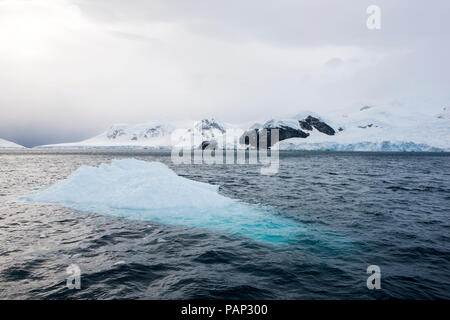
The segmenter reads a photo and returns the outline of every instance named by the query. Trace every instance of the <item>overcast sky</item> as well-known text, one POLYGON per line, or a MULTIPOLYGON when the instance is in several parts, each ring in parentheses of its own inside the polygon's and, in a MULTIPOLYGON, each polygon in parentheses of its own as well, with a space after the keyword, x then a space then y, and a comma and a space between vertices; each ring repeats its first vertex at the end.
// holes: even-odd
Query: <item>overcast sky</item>
POLYGON ((136 123, 173 119, 197 119, 213 116, 224 121, 237 123, 263 119, 271 116, 293 114, 306 109, 325 114, 332 109, 369 104, 405 105, 412 109, 436 110, 449 105, 450 89, 450 0, 420 1, 372 0, 275 0, 185 0, 88 0, 84 1, 54 0, 0 0, 0 137, 28 146, 85 139, 103 131, 114 123, 136 123), (381 8, 381 30, 368 30, 366 8, 373 3, 381 8))

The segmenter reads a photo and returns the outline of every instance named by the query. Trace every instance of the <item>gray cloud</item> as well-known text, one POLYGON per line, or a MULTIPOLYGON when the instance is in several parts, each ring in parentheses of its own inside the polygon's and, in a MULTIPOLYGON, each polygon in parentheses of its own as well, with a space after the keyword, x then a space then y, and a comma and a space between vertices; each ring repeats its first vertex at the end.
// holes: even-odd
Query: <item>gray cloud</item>
POLYGON ((330 0, 306 1, 291 0, 273 1, 179 1, 166 0, 144 1, 95 0, 83 1, 0 1, 0 137, 28 145, 71 141, 86 138, 105 129, 113 123, 134 123, 146 121, 214 116, 225 121, 243 122, 310 109, 322 112, 335 108, 368 103, 399 104, 418 109, 440 108, 449 101, 450 75, 442 71, 449 69, 450 44, 446 41, 450 28, 450 3, 444 0, 431 3, 376 0, 382 11, 382 29, 374 32, 366 28, 366 8, 372 1, 356 0, 343 2, 330 0))

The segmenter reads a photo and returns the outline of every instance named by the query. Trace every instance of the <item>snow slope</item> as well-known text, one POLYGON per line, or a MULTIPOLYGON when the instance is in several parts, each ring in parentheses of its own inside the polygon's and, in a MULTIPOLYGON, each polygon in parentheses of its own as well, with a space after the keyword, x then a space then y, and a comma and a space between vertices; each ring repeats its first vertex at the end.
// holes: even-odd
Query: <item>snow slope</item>
POLYGON ((26 148, 20 145, 7 140, 1 139, 0 137, 0 149, 15 149, 26 148))
POLYGON ((440 114, 432 114, 412 112, 404 108, 395 108, 375 106, 373 107, 368 106, 349 112, 337 112, 328 114, 322 119, 336 130, 336 134, 331 136, 325 135, 313 130, 307 139, 295 138, 282 141, 278 144, 281 150, 327 150, 350 151, 450 151, 450 118, 445 107, 440 114))
POLYGON ((117 124, 112 126, 105 132, 92 138, 79 142, 37 146, 39 148, 123 148, 170 148, 171 144, 171 135, 174 129, 174 127, 169 124, 161 124, 152 122, 150 123, 131 125, 123 124, 117 124))

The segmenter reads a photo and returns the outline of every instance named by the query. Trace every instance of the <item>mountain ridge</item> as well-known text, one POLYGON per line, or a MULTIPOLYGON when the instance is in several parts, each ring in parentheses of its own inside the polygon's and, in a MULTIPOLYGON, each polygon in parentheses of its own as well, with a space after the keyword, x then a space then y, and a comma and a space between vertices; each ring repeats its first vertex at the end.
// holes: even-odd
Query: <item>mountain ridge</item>
POLYGON ((305 111, 293 116, 268 119, 264 123, 258 122, 246 127, 220 122, 213 118, 207 118, 197 121, 179 124, 152 122, 132 125, 122 124, 113 125, 106 131, 92 138, 80 142, 38 146, 40 148, 141 148, 168 149, 175 147, 191 147, 199 149, 212 148, 258 148, 261 135, 268 130, 270 139, 270 129, 279 129, 279 142, 272 146, 284 150, 328 150, 351 151, 450 151, 450 114, 447 108, 443 108, 441 112, 435 115, 426 115, 399 109, 365 105, 357 109, 328 113, 324 116, 311 111, 305 111))

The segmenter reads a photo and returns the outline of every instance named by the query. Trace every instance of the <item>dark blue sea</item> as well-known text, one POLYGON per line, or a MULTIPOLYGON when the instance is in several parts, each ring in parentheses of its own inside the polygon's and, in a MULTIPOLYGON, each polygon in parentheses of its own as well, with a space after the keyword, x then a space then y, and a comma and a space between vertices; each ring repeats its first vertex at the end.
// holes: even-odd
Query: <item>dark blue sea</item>
POLYGON ((0 299, 392 299, 450 299, 450 153, 438 153, 281 152, 279 173, 273 176, 261 175, 257 165, 173 165, 169 152, 135 151, 67 151, 30 150, 26 151, 0 151, 0 299), (164 162, 180 176, 220 186, 220 194, 249 204, 271 209, 311 230, 322 230, 326 235, 325 241, 306 234, 288 245, 279 246, 257 241, 245 236, 216 231, 101 215, 95 212, 81 212, 57 205, 29 203, 17 201, 19 197, 62 181, 82 165, 97 166, 112 160, 126 158, 164 162), (369 290, 366 284, 369 265, 378 265, 381 272, 381 289, 369 290), (73 264, 80 267, 80 289, 68 289, 67 284, 67 267, 73 264))

